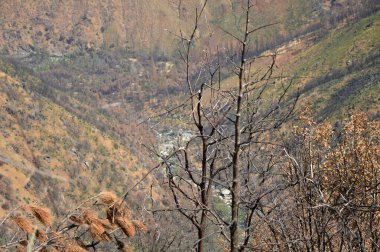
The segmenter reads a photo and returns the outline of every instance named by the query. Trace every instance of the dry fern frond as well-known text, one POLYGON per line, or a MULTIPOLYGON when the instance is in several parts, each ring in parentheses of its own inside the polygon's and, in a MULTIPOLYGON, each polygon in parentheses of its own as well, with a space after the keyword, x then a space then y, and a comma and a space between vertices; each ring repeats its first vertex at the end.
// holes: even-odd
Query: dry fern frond
POLYGON ((125 243, 120 242, 119 244, 118 242, 119 247, 118 245, 118 250, 122 252, 133 252, 133 249, 130 247, 125 243))
POLYGON ((90 229, 89 229, 93 237, 97 240, 102 240, 102 236, 105 231, 105 229, 100 225, 96 223, 91 223, 90 225, 90 229))
POLYGON ((25 247, 21 245, 17 245, 17 251, 20 252, 27 252, 26 247, 25 247))
POLYGON ((114 205, 114 206, 108 208, 106 212, 106 214, 108 221, 112 224, 116 223, 115 222, 115 218, 118 217, 123 217, 125 216, 124 211, 123 209, 118 207, 119 206, 114 205))
POLYGON ((128 237, 133 237, 135 234, 135 229, 133 225, 128 219, 120 217, 116 217, 115 220, 116 223, 128 237))
POLYGON ((52 216, 49 209, 37 206, 27 206, 23 208, 25 209, 25 210, 30 212, 46 227, 50 226, 52 224, 53 220, 52 216))
POLYGON ((21 216, 16 216, 12 218, 13 221, 21 230, 30 235, 31 234, 32 234, 34 230, 31 222, 25 218, 21 216))
POLYGON ((104 240, 110 240, 110 238, 106 231, 101 224, 97 223, 91 223, 90 227, 90 231, 91 233, 94 238, 95 239, 99 241, 104 240))
POLYGON ((78 225, 80 225, 84 224, 84 221, 80 218, 74 215, 71 215, 69 218, 72 222, 78 225))
POLYGON ((121 241, 116 238, 116 242, 118 246, 118 251, 125 252, 133 252, 133 251, 129 246, 128 244, 121 241))
POLYGON ((26 250, 28 243, 28 241, 26 240, 22 240, 24 241, 20 241, 19 244, 18 246, 17 244, 17 251, 20 252, 24 252, 28 251, 26 250))
POLYGON ((84 209, 82 210, 82 214, 85 224, 86 222, 89 226, 90 225, 93 223, 95 223, 102 226, 106 228, 111 228, 113 227, 108 221, 104 219, 100 219, 95 211, 91 209, 84 209))
POLYGON ((112 192, 101 192, 99 195, 99 202, 100 202, 107 205, 111 205, 118 201, 118 197, 112 192))
POLYGON ((98 220, 99 222, 97 223, 104 225, 102 226, 108 229, 116 228, 114 227, 116 226, 108 221, 109 220, 104 219, 100 219, 98 220))
POLYGON ((66 245, 63 250, 65 252, 87 252, 87 250, 78 245, 68 244, 70 245, 66 245))
POLYGON ((116 223, 115 222, 115 217, 117 213, 117 209, 115 207, 111 207, 107 209, 106 214, 108 221, 112 224, 116 223))
POLYGON ((145 224, 141 221, 137 220, 133 220, 132 222, 135 227, 143 233, 147 233, 149 230, 145 224))
POLYGON ((47 241, 46 233, 41 229, 39 227, 36 232, 36 236, 39 241, 39 242, 43 243, 43 242, 47 241))
POLYGON ((94 222, 98 222, 96 221, 99 220, 98 216, 96 212, 94 210, 90 209, 86 208, 88 209, 80 209, 82 210, 82 214, 84 221, 88 224, 90 224, 94 222))
POLYGON ((50 246, 48 246, 43 248, 38 252, 61 252, 63 251, 61 247, 60 251, 58 248, 50 246))
POLYGON ((115 222, 115 217, 129 218, 127 219, 129 219, 131 215, 130 211, 125 208, 121 207, 122 206, 118 203, 117 203, 107 209, 106 216, 107 214, 107 218, 111 224, 114 224, 115 222))

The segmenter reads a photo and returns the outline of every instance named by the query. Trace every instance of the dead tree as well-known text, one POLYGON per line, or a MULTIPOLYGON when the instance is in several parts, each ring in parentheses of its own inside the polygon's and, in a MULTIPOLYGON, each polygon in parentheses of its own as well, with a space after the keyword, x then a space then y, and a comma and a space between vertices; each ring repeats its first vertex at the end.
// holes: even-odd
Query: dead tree
POLYGON ((194 62, 194 46, 196 42, 202 14, 207 4, 206 0, 200 11, 196 12, 194 28, 188 37, 183 34, 179 36, 183 46, 180 52, 186 71, 187 96, 184 103, 173 109, 168 110, 168 115, 180 110, 181 115, 188 115, 188 129, 193 132, 192 138, 178 145, 174 152, 173 158, 166 159, 166 170, 168 185, 174 205, 173 210, 179 211, 195 228, 197 237, 193 245, 197 252, 206 251, 208 247, 220 245, 234 252, 253 248, 250 245, 254 230, 254 216, 270 214, 264 207, 267 198, 286 187, 274 184, 276 178, 272 173, 276 168, 277 163, 274 134, 291 115, 298 97, 291 99, 287 96, 292 82, 279 76, 273 76, 276 57, 276 53, 248 59, 251 38, 256 32, 274 24, 254 27, 251 21, 254 5, 251 0, 246 0, 242 6, 244 20, 241 26, 243 32, 237 30, 225 32, 237 41, 239 54, 220 59, 220 54, 212 56, 205 52, 201 60, 194 62), (230 192, 232 199, 224 201, 227 213, 222 213, 216 209, 214 200, 221 191, 230 192), (222 82, 221 72, 228 68, 235 76, 231 83, 222 82), (255 68, 258 59, 269 66, 265 69, 255 68), (200 70, 198 75, 194 76, 192 71, 197 66, 200 70), (220 61, 227 62, 224 66, 220 61))

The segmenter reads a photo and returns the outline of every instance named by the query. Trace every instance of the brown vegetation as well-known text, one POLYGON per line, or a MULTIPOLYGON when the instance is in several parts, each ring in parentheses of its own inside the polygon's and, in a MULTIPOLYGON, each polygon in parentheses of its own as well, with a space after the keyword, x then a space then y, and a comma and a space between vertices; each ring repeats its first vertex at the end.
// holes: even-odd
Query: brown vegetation
POLYGON ((27 211, 32 213, 46 228, 50 226, 52 224, 53 220, 52 216, 49 209, 40 207, 38 206, 31 206, 25 205, 24 208, 27 211))
MULTIPOLYGON (((98 4, 93 0, 84 5, 94 12, 72 11, 84 3, 47 4, 48 12, 39 0, 29 13, 18 12, 11 18, 0 22, 5 31, 0 43, 14 42, 9 49, 26 51, 30 54, 25 61, 9 58, 8 63, 0 66, 6 73, 0 72, 0 145, 1 161, 0 188, 3 211, 21 204, 1 221, 0 249, 18 249, 25 252, 28 245, 37 251, 130 251, 149 248, 153 251, 185 250, 208 251, 218 250, 233 251, 378 251, 380 238, 379 171, 379 123, 368 119, 365 114, 354 114, 349 121, 332 124, 326 121, 315 122, 310 115, 301 117, 291 133, 280 128, 292 118, 298 95, 289 95, 292 79, 275 76, 277 52, 268 54, 267 69, 254 68, 252 55, 295 37, 282 27, 261 33, 261 29, 273 26, 251 23, 252 18, 270 13, 274 16, 274 8, 285 9, 289 4, 307 3, 305 9, 312 11, 315 1, 281 1, 272 9, 270 1, 221 1, 217 9, 206 6, 207 0, 195 13, 195 28, 190 32, 188 23, 178 35, 185 74, 176 66, 178 59, 166 58, 166 53, 173 51, 172 41, 177 40, 156 31, 170 25, 175 28, 193 18, 193 5, 180 1, 154 1, 114 2, 98 4), (168 155, 152 149, 159 163, 146 173, 145 169, 151 162, 143 149, 155 140, 139 122, 142 109, 149 115, 155 110, 177 102, 181 104, 159 115, 173 115, 164 126, 177 123, 192 132, 190 140, 179 140, 168 155), (209 33, 202 33, 220 21, 214 17, 222 9, 228 18, 209 39, 208 46, 220 43, 220 47, 197 50, 209 33), (170 96, 184 90, 176 83, 183 80, 187 83, 188 97, 175 99, 170 96), (104 191, 84 203, 82 196, 100 192, 103 188, 125 194, 120 198, 111 191, 104 191), (72 52, 69 56, 52 57, 39 46, 51 51, 72 52), (232 85, 224 85, 222 80, 228 72, 236 75, 232 85), (19 28, 25 22, 39 25, 33 27, 19 28), (203 14, 212 20, 202 25, 203 14), (78 208, 72 207, 72 202, 82 202, 78 208), (36 205, 41 200, 49 209, 36 205), (150 16, 153 7, 161 11, 150 16), (134 220, 135 213, 145 221, 134 220), (229 25, 235 17, 234 30, 229 25), (9 231, 22 230, 14 236, 9 231), (236 20, 242 10, 244 18, 236 20), (174 9, 176 14, 174 19, 170 14, 174 9), (199 79, 193 75, 200 71, 199 79), (157 173, 157 180, 150 174, 157 173), (134 25, 140 22, 143 28, 134 25)), ((342 11, 336 1, 331 1, 330 7, 323 6, 325 12, 339 13, 339 20, 353 21, 355 6, 362 6, 360 1, 342 11)), ((301 16, 297 36, 323 26, 301 16)), ((306 86, 304 90, 344 76, 345 72, 331 72, 328 76, 306 86)), ((334 25, 337 21, 322 11, 317 19, 334 25)), ((0 14, 20 4, 6 1, 0 14)))
POLYGON ((31 222, 24 217, 20 216, 16 216, 12 218, 12 219, 17 226, 24 232, 30 235, 31 234, 33 233, 33 228, 31 222))
MULTIPOLYGON (((101 201, 110 203, 110 197, 115 204, 109 206, 103 206, 99 209, 92 207, 82 207, 74 210, 71 214, 60 221, 53 222, 53 218, 50 214, 48 209, 35 206, 24 206, 21 208, 24 213, 32 213, 37 222, 33 222, 24 217, 22 213, 16 209, 14 213, 10 212, 11 219, 15 224, 18 227, 27 235, 26 238, 31 237, 34 233, 37 240, 32 240, 30 245, 24 235, 15 236, 7 245, 1 245, 1 248, 8 249, 17 246, 20 251, 24 251, 29 244, 33 249, 47 251, 88 251, 89 248, 95 248, 98 244, 103 243, 111 250, 113 242, 116 244, 119 251, 133 251, 131 247, 126 244, 121 234, 124 233, 126 237, 132 237, 136 235, 135 227, 143 233, 147 233, 147 229, 143 222, 135 220, 131 222, 128 218, 128 210, 121 204, 121 200, 112 192, 103 192, 95 197, 92 206, 96 206, 97 202, 101 201), (100 218, 99 214, 110 214, 110 210, 115 215, 109 220, 100 218), (38 221, 45 226, 45 229, 39 226, 38 221), (120 228, 123 233, 117 232, 120 228), (90 236, 86 237, 87 232, 90 236)), ((0 224, 3 225, 6 219, 0 224)))

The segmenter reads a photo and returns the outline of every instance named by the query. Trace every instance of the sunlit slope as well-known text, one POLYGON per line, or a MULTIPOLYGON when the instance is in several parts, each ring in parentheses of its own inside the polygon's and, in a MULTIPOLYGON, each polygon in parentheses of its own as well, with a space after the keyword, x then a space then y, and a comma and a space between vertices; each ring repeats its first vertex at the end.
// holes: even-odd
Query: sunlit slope
MULTIPOLYGON (((84 50, 123 48, 141 55, 160 54, 168 55, 177 52, 179 39, 174 34, 188 35, 195 22, 196 8, 199 12, 204 1, 154 0, 110 0, 106 1, 94 0, 83 1, 71 0, 62 1, 52 0, 20 1, 3 0, 0 12, 0 48, 11 53, 28 53, 41 49, 58 54, 74 52, 78 50, 84 50)), ((256 26, 276 22, 281 23, 260 34, 257 43, 264 44, 269 41, 273 43, 273 35, 280 34, 285 35, 303 28, 308 25, 316 22, 324 16, 349 10, 354 11, 361 8, 364 0, 353 1, 345 0, 334 1, 328 0, 321 4, 319 0, 265 0, 255 2, 252 13, 252 18, 256 26)), ((210 44, 231 44, 233 40, 224 34, 220 28, 226 29, 232 32, 242 26, 241 17, 246 5, 245 1, 239 0, 209 0, 199 27, 201 32, 196 36, 202 46, 212 32, 213 38, 210 44)))
MULTIPOLYGON (((145 169, 141 168, 138 158, 121 143, 101 132, 90 124, 79 119, 56 104, 36 94, 26 92, 21 82, 0 71, 0 192, 0 217, 7 210, 17 205, 37 200, 42 203, 53 206, 56 213, 61 213, 73 206, 73 203, 77 202, 103 190, 111 190, 121 193, 134 184, 145 173, 145 169)), ((131 197, 134 201, 139 199, 131 197)), ((150 181, 149 177, 146 182, 150 181)))
POLYGON ((379 113, 380 104, 380 11, 376 14, 364 19, 353 25, 342 29, 331 31, 323 40, 307 49, 291 60, 289 66, 285 68, 288 73, 297 76, 304 76, 311 77, 311 79, 304 79, 300 84, 303 101, 312 101, 313 106, 319 117, 343 117, 345 113, 351 110, 365 110, 373 114, 379 113))
MULTIPOLYGON (((374 116, 379 113, 380 105, 380 37, 380 11, 373 15, 363 19, 354 24, 347 25, 343 28, 308 34, 278 48, 275 69, 271 79, 274 84, 281 80, 284 84, 292 82, 292 89, 289 98, 295 97, 298 88, 301 95, 298 106, 301 107, 307 103, 312 106, 316 116, 321 120, 327 117, 336 119, 344 117, 346 113, 355 110, 365 110, 374 116)), ((271 64, 270 57, 254 61, 252 68, 263 72, 271 64)), ((223 86, 230 87, 236 85, 236 76, 232 76, 223 81, 223 86)), ((278 92, 274 87, 279 87, 277 84, 267 90, 268 95, 278 92)), ((269 55, 273 52, 268 51, 262 55, 269 55)))
MULTIPOLYGON (((192 20, 195 14, 195 9, 201 6, 201 1, 136 0, 117 0, 101 1, 97 0, 83 1, 72 0, 64 1, 48 0, 22 1, 4 0, 0 12, 0 31, 3 35, 0 39, 0 47, 11 52, 28 52, 42 48, 54 53, 73 52, 82 48, 88 50, 99 48, 124 48, 141 54, 148 55, 153 52, 162 52, 169 53, 175 50, 172 46, 177 37, 171 35, 168 31, 178 35, 180 28, 185 34, 193 24, 192 20)), ((218 5, 227 4, 228 0, 218 1, 218 5)))

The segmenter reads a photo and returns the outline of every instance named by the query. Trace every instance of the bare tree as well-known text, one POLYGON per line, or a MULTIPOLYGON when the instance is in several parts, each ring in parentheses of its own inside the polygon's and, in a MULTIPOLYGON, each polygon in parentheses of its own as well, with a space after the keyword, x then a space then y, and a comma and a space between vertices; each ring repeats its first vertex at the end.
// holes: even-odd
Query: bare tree
POLYGON ((207 4, 206 0, 200 11, 196 11, 195 24, 192 31, 188 37, 181 33, 182 48, 180 54, 185 66, 187 90, 187 97, 183 104, 167 111, 167 114, 172 114, 176 111, 183 115, 188 115, 188 130, 192 131, 191 139, 178 144, 170 158, 162 156, 165 161, 168 186, 175 206, 172 210, 179 211, 195 228, 197 238, 193 245, 197 252, 206 251, 207 246, 222 246, 236 252, 251 248, 250 244, 255 226, 254 219, 258 212, 263 215, 270 214, 264 209, 265 202, 269 202, 268 197, 282 190, 286 187, 275 183, 276 177, 273 171, 277 169, 276 144, 274 134, 291 115, 298 97, 292 100, 287 95, 292 82, 285 83, 285 79, 273 75, 276 57, 276 53, 254 58, 248 58, 252 34, 273 24, 256 27, 250 22, 254 6, 253 1, 247 0, 241 6, 244 19, 241 29, 225 32, 237 41, 239 54, 221 58, 220 54, 213 56, 206 51, 201 60, 194 62, 194 45, 196 41, 202 15, 207 4), (231 82, 222 82, 221 74, 222 68, 230 70, 235 76, 231 82), (222 202, 225 206, 226 211, 221 211, 215 208, 215 199, 219 199, 218 194, 224 194, 225 198, 222 202), (258 59, 268 65, 267 69, 254 69, 258 59), (199 74, 194 76, 192 70, 196 68, 200 69, 199 74))

